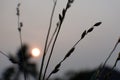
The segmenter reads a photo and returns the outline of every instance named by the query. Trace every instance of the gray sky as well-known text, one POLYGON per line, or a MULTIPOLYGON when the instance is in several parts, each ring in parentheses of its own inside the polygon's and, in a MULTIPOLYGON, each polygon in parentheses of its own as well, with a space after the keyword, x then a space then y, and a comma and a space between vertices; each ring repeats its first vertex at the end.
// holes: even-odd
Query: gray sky
MULTIPOLYGON (((109 54, 111 50, 112 50, 120 35, 120 0, 75 0, 71 7, 68 11, 64 20, 60 34, 57 41, 52 59, 50 65, 49 71, 51 71, 56 64, 62 59, 67 52, 74 44, 77 40, 79 40, 81 33, 86 29, 88 29, 97 22, 102 21, 102 25, 101 25, 88 35, 77 45, 76 49, 72 55, 63 63, 61 67, 61 71, 58 74, 62 73, 70 69, 76 69, 74 70, 88 68, 92 69, 98 66, 105 61, 106 58, 109 54)), ((23 23, 24 25, 22 29, 22 37, 24 42, 29 44, 32 47, 39 47, 43 51, 46 34, 48 29, 50 16, 52 9, 53 5, 53 1, 51 0, 20 0, 21 4, 20 9, 21 15, 20 19, 23 23)), ((16 7, 18 0, 5 0, 0 0, 0 50, 1 50, 8 53, 15 54, 20 44, 18 31, 17 30, 17 24, 16 7)), ((65 7, 67 0, 58 0, 54 17, 52 28, 54 30, 55 26, 58 21, 58 14, 61 13, 63 8, 65 8, 65 7)), ((10 62, 4 56, 0 54, 0 71, 6 66, 10 65, 10 62)), ((113 65, 119 51, 120 46, 119 44, 116 50, 110 59, 110 60, 107 65, 113 65)), ((41 59, 36 59, 37 63, 41 63, 40 62, 41 59)))

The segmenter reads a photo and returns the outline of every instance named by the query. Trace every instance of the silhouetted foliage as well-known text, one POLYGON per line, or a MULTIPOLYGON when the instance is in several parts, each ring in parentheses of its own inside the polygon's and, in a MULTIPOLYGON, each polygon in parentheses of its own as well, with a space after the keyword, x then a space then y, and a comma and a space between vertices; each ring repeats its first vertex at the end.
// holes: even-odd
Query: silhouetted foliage
POLYGON ((2 76, 2 80, 13 80, 11 79, 14 74, 15 70, 14 67, 10 67, 8 68, 3 72, 2 76))
POLYGON ((31 57, 32 58, 28 52, 28 47, 25 43, 23 46, 19 48, 16 54, 16 57, 13 57, 11 54, 10 59, 10 60, 14 65, 14 63, 18 65, 17 66, 13 65, 13 66, 7 68, 3 73, 2 80, 17 80, 15 79, 19 80, 19 78, 18 78, 22 72, 22 74, 25 72, 26 77, 30 77, 28 76, 30 75, 36 80, 38 76, 37 67, 37 65, 35 63, 31 62, 30 61, 31 57))
MULTIPOLYGON (((50 20, 50 23, 47 35, 45 42, 45 47, 44 49, 42 61, 39 74, 39 78, 38 80, 48 80, 52 74, 58 73, 57 72, 61 69, 59 69, 63 61, 65 61, 74 51, 76 46, 80 41, 86 37, 86 35, 94 30, 94 28, 100 26, 102 22, 98 22, 96 23, 91 27, 87 30, 84 30, 80 37, 80 38, 70 49, 65 56, 55 67, 48 76, 49 77, 46 77, 46 73, 51 57, 52 56, 55 45, 56 42, 61 29, 62 24, 65 18, 67 10, 71 7, 71 4, 75 1, 73 0, 68 0, 65 8, 62 9, 62 13, 59 13, 58 17, 59 19, 56 25, 56 27, 51 37, 48 35, 50 34, 51 30, 52 21, 56 5, 57 1, 58 0, 55 0, 50 20), (50 45, 51 45, 50 52, 50 53, 47 60, 46 65, 44 65, 44 63, 45 57, 50 45), (45 70, 43 71, 43 66, 45 66, 45 70), (43 77, 42 78, 42 73, 43 73, 43 77), (49 37, 51 38, 49 40, 49 37)), ((17 52, 15 57, 12 55, 7 56, 7 55, 0 51, 2 54, 9 58, 9 61, 18 66, 12 66, 7 68, 3 73, 2 80, 18 80, 20 74, 24 74, 24 79, 27 80, 30 74, 35 79, 37 80, 38 75, 37 69, 36 68, 36 64, 31 62, 30 61, 31 56, 29 55, 28 50, 28 46, 25 44, 23 44, 22 39, 21 31, 22 31, 23 24, 24 23, 20 22, 20 3, 18 3, 16 8, 17 12, 16 14, 18 18, 18 29, 20 40, 21 45, 17 52)), ((97 69, 89 71, 72 72, 72 71, 67 73, 68 77, 69 77, 68 80, 97 80, 95 79, 104 80, 111 80, 116 79, 114 80, 120 79, 118 76, 119 76, 120 76, 120 74, 115 72, 114 69, 116 67, 117 63, 120 59, 120 52, 118 57, 112 69, 106 68, 105 67, 106 63, 111 56, 115 50, 118 44, 119 42, 120 44, 120 37, 119 39, 112 51, 110 53, 108 57, 104 63, 102 68, 101 69, 97 69), (117 76, 113 76, 116 74, 117 76), (101 71, 98 73, 96 72, 101 71), (111 74, 114 73, 114 75, 111 74)), ((56 78, 53 80, 63 80, 60 78, 56 78)))

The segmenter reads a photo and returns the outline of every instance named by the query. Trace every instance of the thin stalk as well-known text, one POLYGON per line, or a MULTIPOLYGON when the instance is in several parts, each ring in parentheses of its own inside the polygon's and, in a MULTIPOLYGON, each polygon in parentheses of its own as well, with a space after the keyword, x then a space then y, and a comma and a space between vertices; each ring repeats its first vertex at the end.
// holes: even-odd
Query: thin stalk
POLYGON ((117 64, 118 60, 116 60, 114 66, 112 67, 112 71, 113 71, 117 64))
POLYGON ((105 76, 105 80, 109 80, 111 78, 112 72, 116 66, 118 61, 117 59, 115 62, 115 63, 112 68, 105 76))
POLYGON ((46 51, 47 52, 52 42, 56 32, 57 32, 58 28, 58 25, 55 29, 53 34, 48 44, 46 51))
POLYGON ((7 57, 8 58, 10 57, 3 52, 1 50, 0 53, 7 57))
MULTIPOLYGON (((58 29, 58 26, 57 26, 51 38, 49 43, 48 44, 46 51, 47 52, 50 45, 52 41, 55 34, 55 33, 57 34, 56 35, 52 46, 51 51, 47 62, 43 76, 43 79, 42 80, 46 79, 45 78, 46 73, 49 63, 50 59, 52 55, 53 50, 57 39, 60 29, 59 27, 58 31, 57 31, 57 27, 58 29), (58 32, 56 33, 56 31, 58 32)), ((52 19, 54 14, 57 1, 58 0, 56 0, 54 4, 54 6, 52 12, 52 13, 51 17, 52 19)), ((52 20, 51 19, 51 21, 52 21, 52 20)))
POLYGON ((82 39, 79 39, 74 45, 72 48, 76 46, 82 39))
MULTIPOLYGON (((66 60, 66 58, 68 58, 74 50, 77 44, 79 43, 87 34, 90 33, 94 28, 91 28, 86 31, 86 30, 82 33, 81 38, 73 45, 72 48, 68 51, 68 53, 65 55, 65 57, 57 64, 56 67, 53 69, 53 71, 48 75, 48 77, 45 79, 48 80, 52 74, 53 74, 59 71, 59 68, 62 62, 64 62, 66 60)), ((97 25, 98 27, 101 23, 99 22, 99 25, 97 25)), ((49 59, 48 63, 51 60, 49 59)), ((61 27, 61 23, 59 27, 61 27)), ((94 27, 93 25, 92 27, 94 27)), ((49 57, 51 57, 51 55, 49 57)), ((98 23, 97 24, 98 24, 98 23)), ((96 25, 95 25, 96 26, 96 25)), ((59 30, 59 29, 58 30, 59 30)), ((49 63, 48 64, 49 64, 49 63)))
MULTIPOLYGON (((100 75, 102 74, 106 65, 106 64, 111 56, 115 50, 119 42, 117 42, 112 50, 109 55, 106 59, 103 65, 101 70, 97 76, 96 78, 99 80, 100 75)), ((114 69, 115 65, 116 67, 117 62, 116 60, 114 67, 111 69, 114 69)))
MULTIPOLYGON (((47 80, 48 80, 53 73, 51 72, 46 79, 47 80)), ((57 64, 61 64, 65 59, 62 59, 64 60, 62 60, 57 64)))
MULTIPOLYGON (((74 45, 72 48, 76 46, 83 38, 81 37, 74 45)), ((88 33, 90 32, 86 32, 85 37, 88 33)), ((94 26, 90 27, 92 28, 93 27, 94 29, 94 26)), ((82 36, 82 35, 81 34, 81 36, 82 36)))
POLYGON ((105 61, 103 65, 103 69, 104 68, 107 62, 115 50, 118 44, 118 42, 117 42, 114 47, 112 51, 111 51, 109 55, 105 61))
MULTIPOLYGON (((23 44, 22 39, 21 29, 19 32, 19 37, 20 39, 21 51, 23 57, 23 52, 22 48, 23 44)), ((24 79, 27 80, 27 78, 25 70, 23 68, 24 72, 24 79)), ((22 64, 19 65, 24 66, 24 57, 23 60, 22 64)), ((20 24, 17 25, 20 26, 20 24)), ((19 17, 17 18, 19 19, 19 17)), ((17 21, 19 22, 19 20, 17 21)))
POLYGON ((115 68, 119 60, 117 59, 119 58, 117 58, 114 65, 113 66, 110 72, 108 73, 112 73, 112 72, 115 68))
POLYGON ((55 8, 57 1, 57 0, 54 2, 54 5, 51 16, 50 21, 49 27, 46 39, 45 44, 44 52, 41 65, 40 70, 39 76, 39 80, 41 80, 42 73, 44 62, 46 54, 46 52, 48 41, 49 36, 51 28, 53 17, 55 8))
MULTIPOLYGON (((62 24, 64 20, 66 12, 68 8, 66 5, 66 9, 64 9, 65 11, 63 15, 62 13, 62 17, 59 13, 59 21, 60 19, 59 23, 60 21, 59 25, 56 26, 59 26, 55 29, 57 30, 58 27, 58 30, 57 32, 54 40, 52 46, 49 57, 48 58, 47 63, 45 69, 44 75, 43 76, 43 80, 45 79, 46 72, 51 58, 55 44, 59 34, 61 27, 62 24)), ((68 1, 67 5, 70 3, 68 1)), ((49 48, 49 47, 48 46, 48 48, 49 48)))
MULTIPOLYGON (((56 33, 56 36, 55 37, 52 45, 52 48, 51 48, 50 54, 48 58, 47 63, 45 68, 45 71, 43 76, 43 80, 45 79, 46 72, 50 61, 53 51, 57 39, 60 31, 60 32, 61 26, 63 22, 65 17, 65 15, 68 8, 71 6, 71 4, 73 1, 68 0, 68 2, 67 5, 65 9, 63 9, 63 11, 62 11, 62 15, 61 14, 59 14, 59 22, 58 22, 59 24, 57 24, 57 26, 55 30, 57 30, 55 32, 56 33), (57 32, 56 32, 57 31, 57 32)), ((50 44, 51 44, 52 40, 50 40, 50 44)), ((49 47, 49 44, 48 44, 48 47, 47 50, 48 50, 49 47)), ((55 34, 53 36, 54 37, 55 34)), ((54 2, 55 2, 55 1, 54 2)), ((52 38, 53 39, 53 38, 52 38)))
MULTIPOLYGON (((71 49, 75 47, 82 39, 79 39, 73 46, 71 49)), ((46 71, 48 66, 48 65, 52 54, 52 52, 49 57, 48 62, 46 67, 46 71)), ((53 73, 51 72, 46 79, 47 80, 48 80, 53 73)), ((59 64, 63 62, 64 60, 65 62, 65 58, 63 58, 59 63, 59 64)), ((54 46, 51 47, 54 48, 54 46)), ((54 42, 53 45, 55 44, 54 42)), ((59 31, 58 30, 58 32, 59 32, 59 31)), ((57 35, 56 34, 56 36, 57 36, 57 35)), ((55 40, 56 40, 56 39, 55 38, 55 40)), ((44 80, 44 79, 43 78, 43 80, 44 80)))
POLYGON ((44 80, 48 66, 52 55, 55 44, 58 37, 59 31, 60 33, 61 26, 59 26, 59 28, 54 40, 51 50, 47 63, 46 68, 45 66, 45 71, 43 76, 43 80, 44 80))
POLYGON ((45 79, 48 80, 52 74, 51 72, 48 77, 45 79))
MULTIPOLYGON (((24 55, 22 48, 23 44, 22 39, 21 28, 22 26, 20 24, 20 13, 19 6, 20 8, 20 4, 19 2, 17 6, 17 10, 18 22, 17 20, 18 26, 19 37, 20 39, 21 51, 22 56, 24 56, 23 53, 24 55)), ((24 67, 24 59, 23 57, 23 61, 18 65, 22 67, 23 65, 24 67)), ((24 79, 27 80, 27 78, 25 70, 23 68, 24 72, 24 79)))

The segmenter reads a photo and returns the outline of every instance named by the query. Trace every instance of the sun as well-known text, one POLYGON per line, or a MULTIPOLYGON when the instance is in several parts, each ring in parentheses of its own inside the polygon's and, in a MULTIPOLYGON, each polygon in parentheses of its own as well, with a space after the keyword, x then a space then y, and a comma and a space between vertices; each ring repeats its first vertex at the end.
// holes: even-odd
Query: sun
POLYGON ((33 57, 39 57, 41 53, 40 49, 38 48, 33 48, 31 54, 33 57))

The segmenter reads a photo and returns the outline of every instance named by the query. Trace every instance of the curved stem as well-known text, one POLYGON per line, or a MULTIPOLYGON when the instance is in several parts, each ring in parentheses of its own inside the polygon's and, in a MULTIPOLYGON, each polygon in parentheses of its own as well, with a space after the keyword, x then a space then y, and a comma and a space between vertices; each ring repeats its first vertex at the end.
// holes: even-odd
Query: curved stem
POLYGON ((51 16, 50 21, 50 23, 47 35, 45 45, 44 52, 41 65, 40 70, 39 76, 39 80, 41 80, 41 78, 43 67, 46 54, 48 47, 47 49, 48 40, 51 28, 52 22, 53 17, 55 8, 57 1, 57 0, 56 1, 54 4, 54 5, 51 16))
MULTIPOLYGON (((48 67, 51 56, 54 48, 55 43, 57 39, 60 29, 58 29, 58 31, 55 37, 55 39, 53 43, 51 51, 47 62, 43 76, 43 80, 45 79, 46 72, 48 67)), ((53 34, 53 36, 52 36, 48 45, 46 51, 47 52, 50 45, 55 34, 57 30, 57 26, 53 34)), ((54 4, 53 10, 52 11, 51 20, 51 22, 54 14, 54 13, 57 1, 57 0, 56 1, 54 4)))
POLYGON ((43 80, 44 80, 48 66, 52 55, 55 44, 60 30, 60 26, 58 30, 58 31, 55 37, 55 39, 53 43, 51 51, 48 59, 47 64, 45 68, 45 71, 43 76, 43 80))

